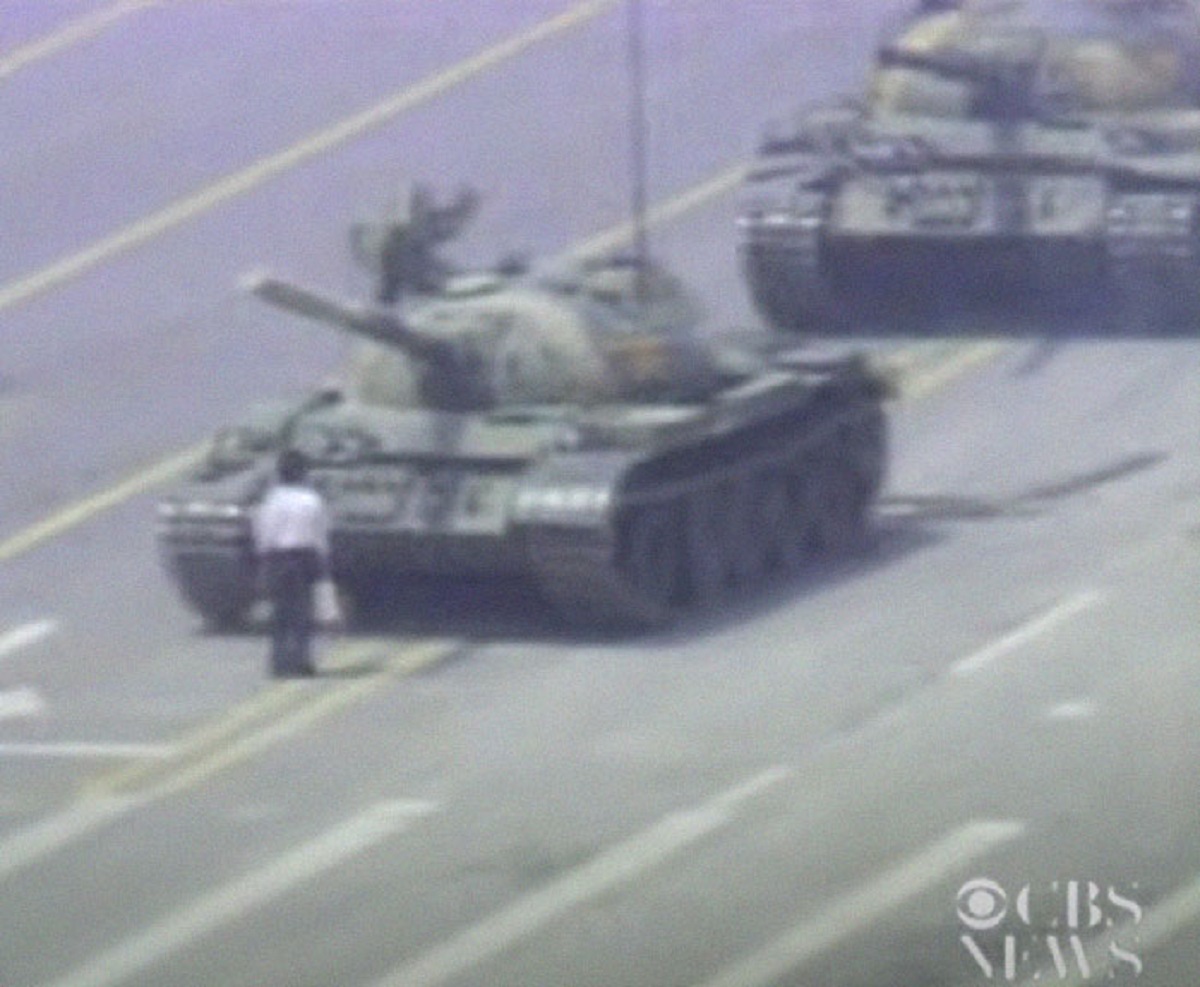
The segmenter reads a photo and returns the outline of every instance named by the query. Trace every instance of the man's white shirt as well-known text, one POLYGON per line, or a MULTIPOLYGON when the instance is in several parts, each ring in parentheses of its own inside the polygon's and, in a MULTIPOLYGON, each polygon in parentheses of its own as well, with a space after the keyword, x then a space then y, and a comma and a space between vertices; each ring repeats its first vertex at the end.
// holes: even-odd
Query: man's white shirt
POLYGON ((315 549, 322 558, 328 558, 329 550, 328 518, 324 502, 318 493, 308 487, 280 484, 270 490, 257 510, 254 520, 254 533, 256 548, 259 553, 297 549, 315 549))

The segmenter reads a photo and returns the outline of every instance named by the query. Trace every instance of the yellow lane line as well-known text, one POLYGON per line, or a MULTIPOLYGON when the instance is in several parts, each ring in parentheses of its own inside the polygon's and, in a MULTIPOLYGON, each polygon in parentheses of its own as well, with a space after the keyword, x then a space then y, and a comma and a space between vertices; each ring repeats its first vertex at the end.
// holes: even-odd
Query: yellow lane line
MULTIPOLYGON (((172 746, 171 757, 158 762, 139 762, 110 772, 85 785, 85 790, 93 794, 110 794, 145 786, 154 775, 167 773, 186 760, 202 757, 254 723, 297 703, 309 694, 308 683, 303 681, 277 681, 219 716, 182 735, 172 746)), ((366 656, 381 651, 386 645, 376 640, 354 640, 337 646, 322 662, 322 668, 337 671, 352 668, 366 656)))
POLYGON ((174 477, 199 462, 210 444, 206 441, 169 457, 107 490, 81 501, 25 529, 0 543, 0 562, 9 560, 109 509, 174 477))
POLYGON ((160 0, 121 0, 121 1, 70 22, 57 31, 43 38, 15 49, 0 60, 0 79, 6 78, 29 65, 54 55, 101 33, 119 20, 142 9, 156 5, 160 0))
MULTIPOLYGON (((734 190, 744 179, 749 169, 748 164, 742 163, 728 169, 648 210, 645 223, 649 226, 659 226, 678 218, 699 207, 734 190)), ((609 252, 629 243, 635 235, 636 225, 631 221, 622 223, 583 242, 567 251, 569 257, 581 258, 609 252)))
POLYGON ((172 794, 193 786, 211 776, 298 734, 331 715, 360 701, 389 682, 436 664, 458 649, 460 643, 452 641, 434 641, 421 643, 411 643, 376 673, 348 680, 326 691, 322 683, 307 683, 314 693, 312 699, 288 715, 270 723, 262 729, 214 751, 188 768, 174 774, 153 789, 156 796, 172 794))
POLYGON ((405 642, 403 646, 381 640, 353 641, 342 647, 321 666, 325 675, 343 669, 355 676, 341 681, 330 678, 279 683, 184 737, 171 758, 110 773, 83 785, 82 797, 138 795, 148 798, 158 798, 190 788, 209 777, 293 737, 331 715, 358 702, 387 683, 432 666, 453 653, 461 644, 450 639, 405 642), (364 659, 378 655, 378 667, 364 668, 364 659))
POLYGON ((902 376, 900 387, 901 396, 907 401, 917 401, 944 387, 951 381, 965 374, 973 368, 996 359, 999 355, 1011 348, 1013 344, 995 340, 985 340, 956 347, 946 358, 926 370, 902 376))
POLYGON ((588 0, 571 9, 404 90, 277 153, 268 156, 206 188, 124 228, 106 238, 31 275, 0 288, 0 311, 16 306, 77 277, 101 263, 130 250, 318 156, 365 133, 520 54, 535 45, 594 18, 617 4, 618 0, 588 0))
POLYGON ((107 773, 84 784, 82 791, 88 795, 108 795, 131 791, 144 787, 157 776, 168 774, 180 764, 218 748, 233 736, 270 715, 295 704, 305 696, 307 683, 294 681, 277 682, 213 719, 186 733, 172 747, 171 755, 161 761, 139 762, 107 773))

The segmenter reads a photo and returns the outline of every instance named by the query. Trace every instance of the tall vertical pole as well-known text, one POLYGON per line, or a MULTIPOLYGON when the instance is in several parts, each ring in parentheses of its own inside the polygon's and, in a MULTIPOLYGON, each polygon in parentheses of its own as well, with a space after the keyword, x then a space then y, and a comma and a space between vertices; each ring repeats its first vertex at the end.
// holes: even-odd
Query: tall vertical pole
POLYGON ((644 271, 649 259, 646 226, 646 132, 643 51, 643 30, 641 0, 627 0, 628 55, 630 78, 630 114, 632 173, 632 204, 634 231, 635 289, 638 304, 642 302, 644 294, 644 271))

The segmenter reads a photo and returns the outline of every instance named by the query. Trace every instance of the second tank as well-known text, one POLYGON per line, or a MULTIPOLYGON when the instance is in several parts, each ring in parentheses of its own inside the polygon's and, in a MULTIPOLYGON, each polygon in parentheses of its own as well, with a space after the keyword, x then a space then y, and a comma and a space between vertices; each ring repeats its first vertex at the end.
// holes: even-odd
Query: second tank
POLYGON ((738 214, 740 259, 751 295, 767 322, 781 331, 816 334, 879 331, 1025 333, 1020 315, 1083 314, 1071 324, 1103 334, 1195 332, 1200 320, 1200 21, 1195 4, 1178 0, 964 0, 958 3, 929 3, 877 53, 867 96, 859 103, 813 108, 768 129, 743 187, 738 214), (980 313, 1000 313, 1001 319, 974 319, 980 313))

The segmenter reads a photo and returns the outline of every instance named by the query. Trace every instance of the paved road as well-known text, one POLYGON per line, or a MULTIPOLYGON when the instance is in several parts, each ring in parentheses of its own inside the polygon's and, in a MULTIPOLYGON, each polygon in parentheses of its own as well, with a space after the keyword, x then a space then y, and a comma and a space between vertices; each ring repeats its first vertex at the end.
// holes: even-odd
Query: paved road
MULTIPOLYGON (((513 245, 563 250, 622 220, 625 192, 620 20, 615 10, 527 3, 482 15, 468 4, 374 4, 164 3, 130 9, 0 81, 5 136, 3 216, 11 244, 0 264, 0 329, 8 341, 0 382, 0 984, 156 984, 947 984, 1061 981, 1087 961, 1087 982, 1109 972, 1070 938, 1108 956, 1115 981, 1176 985, 1197 975, 1197 575, 1200 552, 1200 347, 1189 343, 925 348, 895 415, 895 464, 873 551, 862 561, 769 588, 645 640, 565 639, 504 589, 420 594, 389 632, 326 643, 324 680, 264 685, 261 639, 203 636, 160 577, 150 537, 152 494, 113 487, 186 448, 260 396, 294 391, 328 371, 342 344, 277 321, 231 291, 238 273, 258 263, 344 291, 365 289, 342 249, 346 220, 388 199, 400 175, 481 182, 487 206, 464 251, 482 261, 513 245), (225 181, 316 135, 320 152, 235 196, 225 181), (408 93, 389 121, 338 144, 329 126, 408 93), (561 30, 492 64, 498 45, 565 11, 561 30), (173 202, 197 213, 175 224, 173 202), (432 78, 437 95, 411 95, 432 78)), ((650 4, 653 198, 663 201, 737 165, 765 116, 852 87, 874 36, 902 4, 650 4)), ((730 202, 719 197, 654 234, 660 250, 704 291, 715 329, 751 321, 730 257, 730 202)), ((28 43, 112 7, 78 3, 42 15, 28 43)))

